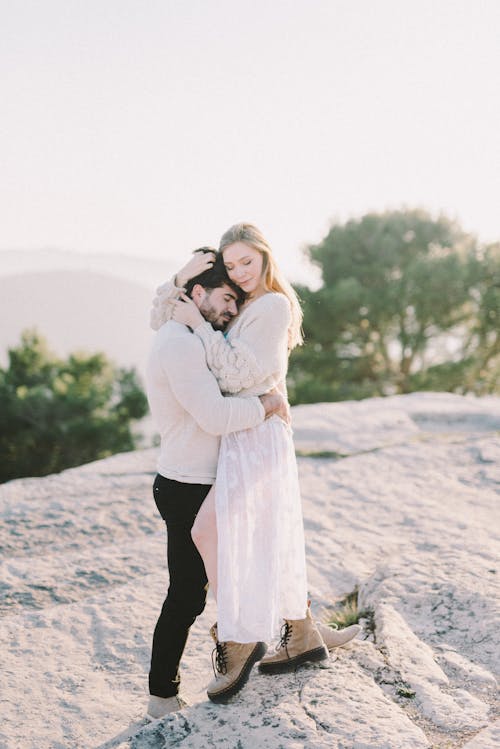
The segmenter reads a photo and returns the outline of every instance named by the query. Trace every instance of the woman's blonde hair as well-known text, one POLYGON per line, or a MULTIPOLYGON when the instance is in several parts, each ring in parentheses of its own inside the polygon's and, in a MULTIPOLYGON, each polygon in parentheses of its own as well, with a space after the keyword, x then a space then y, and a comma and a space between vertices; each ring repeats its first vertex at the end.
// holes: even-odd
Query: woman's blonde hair
POLYGON ((302 325, 303 313, 298 296, 289 282, 284 278, 277 265, 269 245, 259 229, 251 223, 239 223, 230 227, 223 235, 220 241, 219 250, 221 252, 230 245, 239 241, 243 242, 258 251, 263 256, 263 269, 264 281, 266 290, 278 292, 284 294, 290 303, 291 313, 291 323, 289 329, 289 350, 303 343, 302 325))

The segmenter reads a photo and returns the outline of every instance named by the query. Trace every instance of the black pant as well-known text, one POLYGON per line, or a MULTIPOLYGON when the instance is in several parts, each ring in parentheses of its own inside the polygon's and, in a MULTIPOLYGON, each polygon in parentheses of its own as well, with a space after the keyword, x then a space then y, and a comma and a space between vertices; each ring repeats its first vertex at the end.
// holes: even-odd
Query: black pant
POLYGON ((167 595, 154 631, 149 682, 150 694, 162 697, 174 696, 179 690, 179 663, 186 644, 189 629, 205 606, 207 579, 202 559, 191 538, 191 529, 199 509, 212 486, 208 485, 180 483, 157 474, 153 487, 153 494, 158 509, 166 524, 167 534, 167 557, 170 581, 167 595))

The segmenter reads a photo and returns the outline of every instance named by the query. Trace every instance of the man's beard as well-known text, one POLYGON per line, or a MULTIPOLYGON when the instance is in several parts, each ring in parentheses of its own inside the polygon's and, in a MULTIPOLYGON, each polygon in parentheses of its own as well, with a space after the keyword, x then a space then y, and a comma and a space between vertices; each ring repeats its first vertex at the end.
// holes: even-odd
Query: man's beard
POLYGON ((211 305, 209 300, 204 300, 199 309, 204 318, 212 325, 214 329, 223 331, 226 327, 231 317, 228 313, 224 314, 218 313, 216 309, 211 305))

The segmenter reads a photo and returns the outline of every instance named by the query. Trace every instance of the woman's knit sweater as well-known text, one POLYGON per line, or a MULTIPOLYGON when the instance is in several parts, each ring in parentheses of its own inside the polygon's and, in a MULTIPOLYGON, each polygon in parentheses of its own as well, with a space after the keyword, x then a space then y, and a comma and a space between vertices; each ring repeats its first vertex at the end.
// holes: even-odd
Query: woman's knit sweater
MULTIPOLYGON (((285 379, 288 362, 288 331, 291 319, 290 305, 285 295, 275 292, 269 292, 247 304, 235 320, 226 334, 214 330, 209 322, 202 322, 193 332, 202 340, 206 353, 207 363, 217 380, 222 392, 244 396, 261 395, 276 386, 285 393, 285 379)), ((168 301, 177 298, 181 290, 172 281, 164 284, 158 291, 152 314, 152 327, 158 327, 170 317, 168 301)))

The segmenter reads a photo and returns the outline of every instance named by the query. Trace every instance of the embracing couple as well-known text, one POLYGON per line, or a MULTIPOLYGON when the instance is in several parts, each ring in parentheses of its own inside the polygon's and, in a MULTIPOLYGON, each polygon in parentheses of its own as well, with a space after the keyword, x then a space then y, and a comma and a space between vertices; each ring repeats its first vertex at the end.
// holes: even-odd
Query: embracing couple
POLYGON ((191 625, 204 609, 208 585, 217 601, 217 623, 209 630, 215 644, 215 677, 206 690, 213 702, 225 701, 243 688, 256 661, 261 673, 274 674, 295 669, 299 665, 328 658, 328 650, 346 643, 361 629, 356 624, 338 632, 313 621, 308 604, 301 500, 285 385, 289 352, 301 342, 302 313, 295 291, 280 273, 267 242, 255 225, 243 223, 231 227, 222 237, 218 251, 202 247, 172 280, 159 288, 151 316, 151 326, 158 331, 150 355, 147 372, 147 390, 151 411, 161 437, 158 471, 153 487, 155 503, 166 525, 169 589, 154 631, 149 684, 148 716, 156 719, 186 705, 180 695, 179 665, 191 625), (275 652, 266 656, 267 645, 281 629, 281 638, 275 652))

